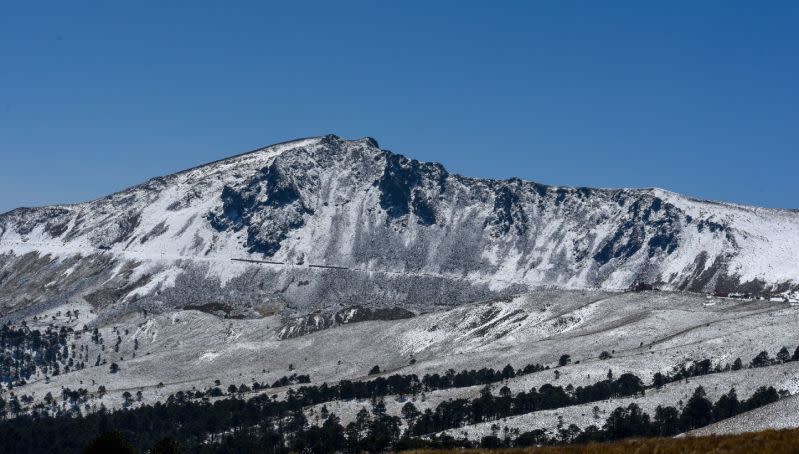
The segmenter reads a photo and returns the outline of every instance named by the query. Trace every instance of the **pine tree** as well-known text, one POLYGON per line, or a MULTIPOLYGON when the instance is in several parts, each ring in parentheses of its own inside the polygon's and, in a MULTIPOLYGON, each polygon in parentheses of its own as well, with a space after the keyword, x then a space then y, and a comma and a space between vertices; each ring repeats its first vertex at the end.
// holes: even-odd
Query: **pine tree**
POLYGON ((751 362, 751 367, 764 367, 770 365, 771 361, 769 356, 766 351, 761 351, 751 362))
POLYGON ((691 430, 695 428, 702 427, 708 424, 712 421, 713 416, 712 412, 713 408, 713 404, 706 398, 706 394, 704 388, 700 386, 695 391, 691 398, 687 401, 680 418, 681 427, 685 430, 691 430))
POLYGON ((680 415, 678 410, 672 406, 663 407, 659 405, 655 411, 654 422, 656 434, 654 435, 665 436, 672 436, 678 434, 680 429, 679 417, 680 415))
POLYGON ((411 402, 407 402, 402 408, 401 411, 404 417, 410 426, 411 422, 415 419, 421 414, 415 405, 411 402))
POLYGON ((386 408, 384 400, 381 398, 373 405, 372 412, 376 417, 380 417, 385 416, 386 412, 386 408))
POLYGON ((653 376, 653 385, 654 385, 656 389, 661 389, 664 385, 666 381, 665 377, 664 376, 661 372, 656 372, 653 376))
POLYGON ((791 357, 787 347, 783 346, 779 351, 776 356, 777 360, 781 363, 789 362, 791 357))
POLYGON ((740 404, 735 389, 733 388, 726 394, 721 396, 714 406, 713 409, 713 420, 718 421, 737 415, 740 409, 740 404))

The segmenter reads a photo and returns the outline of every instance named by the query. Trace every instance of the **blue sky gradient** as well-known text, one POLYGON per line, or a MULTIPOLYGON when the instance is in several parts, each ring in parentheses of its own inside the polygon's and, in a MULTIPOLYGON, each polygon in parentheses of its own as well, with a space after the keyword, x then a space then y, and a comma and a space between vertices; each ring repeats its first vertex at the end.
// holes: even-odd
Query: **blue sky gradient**
POLYGON ((798 208, 796 176, 799 168, 799 2, 676 1, 672 2, 310 2, 74 2, 6 2, 0 6, 0 209, 92 199, 154 177, 274 142, 329 133, 348 138, 374 136, 383 147, 422 160, 439 161, 452 171, 476 177, 505 178, 513 176, 550 184, 607 187, 661 187, 701 198, 785 208, 798 208))

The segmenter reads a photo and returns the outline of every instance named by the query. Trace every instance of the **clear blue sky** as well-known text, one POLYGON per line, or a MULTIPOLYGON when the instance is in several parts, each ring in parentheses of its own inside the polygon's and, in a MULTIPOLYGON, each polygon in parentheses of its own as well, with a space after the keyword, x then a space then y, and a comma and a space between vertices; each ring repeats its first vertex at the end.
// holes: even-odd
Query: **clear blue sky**
POLYGON ((799 130, 799 1, 575 2, 279 2, 60 2, 4 2, 0 7, 0 212, 14 207, 87 200, 153 177, 278 141, 333 132, 347 138, 374 136, 384 147, 418 159, 441 162, 452 171, 476 177, 516 177, 552 184, 609 187, 661 187, 699 197, 776 207, 798 208, 799 130))

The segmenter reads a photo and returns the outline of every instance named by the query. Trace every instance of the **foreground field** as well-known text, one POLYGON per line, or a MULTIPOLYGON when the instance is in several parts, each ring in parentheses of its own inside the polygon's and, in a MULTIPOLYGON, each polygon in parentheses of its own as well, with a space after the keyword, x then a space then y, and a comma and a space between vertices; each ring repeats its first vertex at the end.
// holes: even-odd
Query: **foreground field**
POLYGON ((290 451, 305 449, 323 433, 335 436, 319 445, 328 450, 334 441, 354 452, 420 447, 531 446, 546 444, 617 440, 630 437, 740 433, 799 427, 796 410, 799 388, 799 338, 796 334, 799 308, 786 303, 671 292, 617 292, 549 290, 436 310, 405 319, 355 322, 292 338, 281 337, 286 320, 274 314, 254 319, 227 318, 199 310, 179 310, 157 314, 133 311, 112 320, 101 319, 97 308, 80 299, 24 318, 8 319, 0 330, 4 359, 0 367, 0 426, 9 440, 35 438, 46 445, 7 444, 3 452, 19 452, 81 452, 86 443, 109 429, 119 430, 134 447, 145 451, 161 438, 172 437, 197 452, 214 452, 246 443, 250 453, 266 446, 290 451), (649 418, 633 430, 619 431, 616 422, 640 417, 649 418), (84 434, 80 440, 63 439, 57 429, 84 434), (165 410, 177 426, 166 424, 165 410), (188 413, 196 424, 186 424, 188 413))
MULTIPOLYGON (((678 454, 707 453, 722 454, 765 453, 778 454, 799 453, 799 429, 777 430, 719 436, 715 435, 694 437, 633 439, 610 443, 593 443, 578 445, 509 449, 488 449, 452 450, 461 454, 521 454, 525 453, 538 454, 641 454, 651 453, 664 454, 678 454)), ((409 454, 441 454, 449 451, 419 450, 405 452, 409 454)))

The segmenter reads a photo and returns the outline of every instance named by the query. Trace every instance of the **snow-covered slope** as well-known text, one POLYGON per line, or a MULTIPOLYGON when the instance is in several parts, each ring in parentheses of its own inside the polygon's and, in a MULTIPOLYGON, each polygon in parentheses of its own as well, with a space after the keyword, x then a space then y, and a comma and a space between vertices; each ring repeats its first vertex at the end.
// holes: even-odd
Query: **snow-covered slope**
MULTIPOLYGON (((174 392, 209 388, 220 379, 224 389, 230 384, 270 383, 290 373, 309 374, 314 384, 371 379, 368 372, 377 364, 386 376, 394 374, 436 374, 489 367, 498 370, 508 364, 518 369, 536 363, 554 367, 562 354, 571 355, 571 365, 517 377, 491 385, 494 394, 507 385, 513 394, 549 383, 558 386, 587 386, 605 378, 610 369, 616 377, 629 371, 650 384, 654 373, 670 374, 705 358, 723 369, 740 357, 746 365, 761 350, 772 356, 784 345, 793 351, 797 343, 796 332, 799 310, 786 304, 715 297, 679 292, 627 292, 547 290, 500 300, 466 304, 401 320, 375 320, 314 332, 302 337, 283 339, 279 316, 227 321, 195 310, 173 310, 166 314, 132 314, 98 327, 100 343, 81 327, 96 322, 92 307, 72 302, 25 319, 29 328, 69 326, 77 331, 68 338, 68 347, 86 367, 62 372, 48 377, 39 370, 13 390, 18 396, 31 395, 39 402, 50 392, 58 396, 62 388, 107 388, 108 393, 91 403, 119 409, 124 401, 121 393, 142 391, 145 403, 163 402, 174 392), (108 373, 111 362, 119 365, 120 373, 108 373), (601 358, 602 351, 612 352, 612 358, 601 358), (98 354, 104 362, 94 365, 98 354)), ((799 390, 799 361, 759 368, 746 368, 676 381, 659 390, 649 389, 644 396, 621 398, 510 417, 494 423, 527 430, 542 428, 554 431, 561 415, 566 426, 573 423, 581 427, 601 423, 615 407, 635 402, 651 415, 657 405, 676 405, 686 402, 697 386, 703 386, 713 401, 734 386, 741 398, 750 396, 758 386, 771 386, 796 394, 799 390), (593 406, 600 406, 601 420, 593 415, 593 406)), ((479 397, 483 385, 430 392, 414 404, 423 411, 450 399, 479 397)), ((347 424, 361 407, 371 408, 369 400, 341 400, 324 404, 347 424)), ((457 436, 463 431, 476 440, 490 432, 492 423, 482 423, 450 431, 457 436)), ((385 402, 390 414, 399 414, 406 398, 391 396, 385 402)), ((781 423, 792 428, 799 425, 794 415, 781 423)), ((266 392, 283 396, 287 389, 272 389, 266 392)), ((786 416, 796 405, 772 414, 786 416)), ((731 430, 740 431, 736 417, 731 430)), ((753 422, 768 420, 762 415, 753 422)))
POLYGON ((313 319, 304 319, 303 331, 347 320, 345 309, 354 306, 418 311, 511 294, 538 287, 625 289, 640 282, 668 289, 714 292, 786 292, 799 288, 799 213, 694 200, 661 190, 614 190, 547 186, 519 180, 481 180, 450 174, 441 165, 418 162, 379 148, 374 139, 347 141, 332 135, 279 144, 163 177, 95 201, 73 205, 18 209, 0 216, 0 315, 23 314, 72 300, 86 300, 108 316, 141 309, 158 311, 178 307, 199 308, 232 316, 258 316, 276 313, 302 315, 321 310, 313 319))

